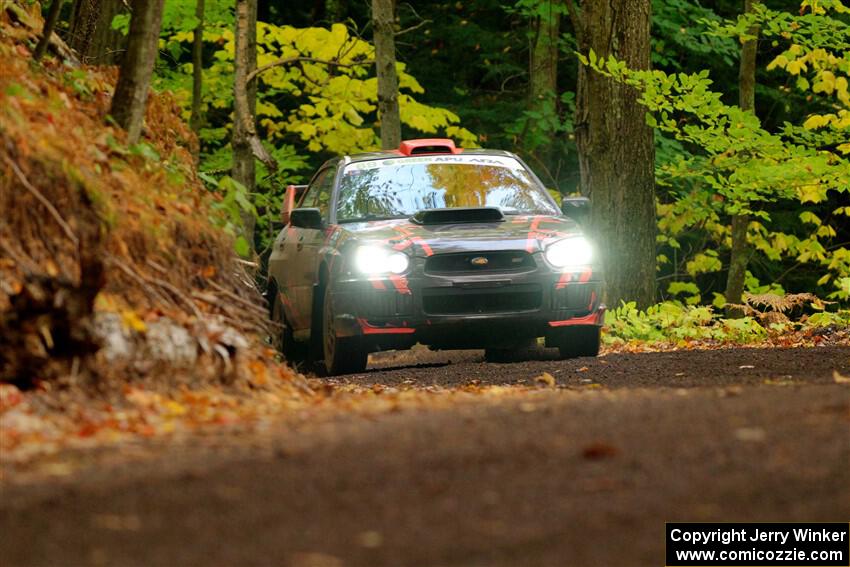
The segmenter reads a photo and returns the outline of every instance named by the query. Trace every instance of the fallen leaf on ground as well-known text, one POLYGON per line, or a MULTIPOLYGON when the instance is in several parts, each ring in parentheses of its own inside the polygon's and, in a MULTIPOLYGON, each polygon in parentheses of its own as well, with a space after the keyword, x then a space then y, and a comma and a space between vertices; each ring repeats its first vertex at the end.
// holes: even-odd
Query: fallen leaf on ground
POLYGON ((844 384, 850 384, 850 377, 847 377, 840 374, 837 370, 833 370, 833 378, 835 382, 835 383, 844 384))
POLYGON ((587 459, 592 460, 599 460, 616 456, 619 452, 618 448, 606 442, 594 442, 584 447, 582 451, 582 456, 587 459))
POLYGON ((547 372, 543 372, 543 373, 535 378, 535 382, 539 383, 544 384, 550 387, 554 387, 556 384, 556 380, 551 374, 547 372))
POLYGON ((0 384, 0 410, 13 407, 23 402, 24 399, 21 391, 13 385, 9 384, 0 384))
POLYGON ((735 438, 740 441, 747 442, 763 442, 766 438, 766 433, 764 429, 757 427, 744 427, 735 430, 735 438))
POLYGON ((371 549, 377 548, 381 546, 383 542, 383 537, 380 532, 374 531, 366 531, 358 535, 358 543, 363 547, 371 549))

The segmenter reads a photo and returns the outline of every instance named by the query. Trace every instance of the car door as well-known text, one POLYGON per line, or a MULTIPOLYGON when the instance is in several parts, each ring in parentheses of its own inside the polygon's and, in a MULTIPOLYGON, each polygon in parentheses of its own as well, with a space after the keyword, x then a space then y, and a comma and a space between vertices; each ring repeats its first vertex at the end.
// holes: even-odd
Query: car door
POLYGON ((294 283, 291 278, 291 269, 294 259, 295 246, 286 246, 287 241, 294 242, 297 237, 296 230, 289 221, 289 213, 291 209, 298 206, 306 193, 307 186, 289 186, 281 209, 286 208, 286 217, 282 212, 281 219, 284 224, 278 233, 272 246, 268 262, 268 271, 270 283, 274 282, 274 288, 280 294, 288 322, 293 320, 293 314, 291 310, 293 296, 290 288, 294 283))
MULTIPOLYGON (((299 314, 293 325, 295 331, 306 331, 310 329, 313 304, 314 287, 318 280, 319 254, 325 238, 325 230, 319 229, 296 228, 293 240, 289 244, 292 258, 291 270, 294 310, 299 314)), ((313 180, 300 206, 302 208, 319 208, 326 223, 328 222, 330 210, 330 199, 336 174, 336 166, 332 165, 322 169, 313 180)))
MULTIPOLYGON (((294 330, 309 328, 309 311, 305 313, 300 309, 299 295, 304 293, 303 271, 299 264, 303 262, 302 256, 304 235, 303 229, 295 227, 289 222, 279 234, 274 245, 274 249, 270 258, 270 272, 275 278, 278 284, 288 321, 294 330)), ((314 200, 320 184, 327 172, 320 170, 313 178, 298 203, 297 207, 308 207, 307 200, 314 200)))

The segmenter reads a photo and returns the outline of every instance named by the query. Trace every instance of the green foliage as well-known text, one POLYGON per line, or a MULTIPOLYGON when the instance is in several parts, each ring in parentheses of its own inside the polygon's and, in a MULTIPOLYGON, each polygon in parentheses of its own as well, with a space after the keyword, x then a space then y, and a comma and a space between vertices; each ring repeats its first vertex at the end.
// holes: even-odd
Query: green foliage
POLYGON ((229 176, 215 177, 201 173, 200 176, 219 198, 213 206, 215 213, 213 220, 233 236, 237 253, 245 258, 251 254, 251 245, 246 239, 242 230, 244 215, 257 216, 257 210, 246 187, 229 176))
MULTIPOLYGON (((595 62, 596 68, 642 88, 650 124, 655 127, 659 207, 658 272, 667 294, 684 302, 720 304, 730 245, 729 215, 750 212, 748 239, 752 251, 745 285, 750 292, 808 290, 842 301, 850 301, 849 200, 847 166, 848 123, 846 46, 850 44, 843 5, 833 0, 779 0, 759 5, 753 15, 740 16, 739 1, 652 0, 652 73, 638 76, 610 61, 595 62), (741 41, 754 23, 760 27, 757 117, 737 109, 737 62, 741 41)), ((573 121, 578 60, 570 56, 577 47, 566 3, 543 0, 448 2, 426 0, 398 6, 398 52, 405 137, 436 134, 464 137, 460 125, 479 134, 483 145, 519 152, 549 186, 565 193, 574 191, 579 179, 573 121), (538 25, 557 15, 560 19, 558 88, 544 104, 529 103, 529 58, 538 25)), ((283 167, 273 178, 258 163, 258 189, 249 197, 258 215, 258 249, 268 242, 285 183, 302 181, 333 153, 377 148, 374 73, 371 64, 370 17, 367 5, 340 3, 332 14, 346 25, 334 25, 325 5, 292 3, 261 7, 258 35, 260 66, 282 58, 312 57, 346 64, 333 66, 298 60, 263 72, 258 79, 259 132, 283 167)), ((233 68, 233 2, 206 0, 204 42, 204 127, 200 130, 202 170, 216 178, 229 172, 233 68)), ((173 91, 188 117, 191 93, 191 44, 195 19, 195 0, 170 0, 166 3, 155 87, 173 91)))
MULTIPOLYGON (((778 333, 800 332, 804 334, 823 327, 850 327, 850 310, 828 311, 820 310, 801 317, 799 321, 793 322, 784 317, 770 317, 769 314, 780 314, 782 310, 769 308, 761 311, 750 308, 748 316, 736 319, 723 318, 712 306, 687 305, 677 301, 667 301, 650 307, 644 311, 638 310, 633 302, 623 303, 616 309, 606 312, 604 340, 608 345, 626 342, 667 343, 679 344, 694 341, 703 341, 708 344, 727 343, 758 343, 778 333)), ((799 306, 800 302, 793 296, 788 296, 787 305, 799 306)), ((769 295, 781 304, 786 301, 786 297, 769 295)), ((811 305, 817 310, 816 301, 811 305)))
MULTIPOLYGON (((270 67, 258 75, 257 120, 274 146, 287 139, 304 146, 309 152, 353 153, 377 148, 377 84, 373 69, 374 48, 367 42, 352 35, 343 24, 336 24, 330 29, 316 27, 300 29, 289 26, 277 26, 260 22, 258 26, 258 66, 262 68, 281 60, 291 60, 288 64, 270 67)), ((424 89, 406 70, 404 64, 398 63, 402 123, 426 135, 444 134, 468 146, 475 145, 476 136, 458 125, 459 117, 451 111, 422 104, 413 96, 424 89)), ((208 113, 229 109, 232 104, 232 82, 234 39, 231 30, 213 28, 205 32, 204 40, 217 46, 211 67, 204 72, 207 85, 203 105, 208 113)), ((165 77, 169 87, 188 110, 191 65, 185 65, 165 77)), ((229 124, 212 132, 204 132, 204 139, 213 142, 226 140, 229 124)), ((193 37, 190 31, 182 31, 169 36, 168 43, 189 43, 193 37)))
MULTIPOLYGON (((303 28, 259 22, 257 32, 259 68, 269 67, 258 74, 256 115, 261 135, 280 166, 277 174, 271 177, 261 163, 257 164, 258 188, 256 193, 244 196, 253 206, 252 211, 240 210, 257 215, 258 248, 262 249, 270 241, 281 198, 286 184, 303 180, 318 165, 309 158, 317 154, 345 154, 378 149, 377 82, 374 73, 374 47, 342 25, 303 28), (274 65, 281 60, 289 60, 286 64, 274 65)), ((229 142, 232 125, 234 40, 232 2, 208 0, 205 9, 204 48, 206 55, 202 108, 207 122, 198 134, 202 144, 200 169, 207 173, 208 180, 230 170, 232 158, 229 142)), ((160 45, 166 56, 160 59, 154 82, 156 88, 171 91, 188 119, 191 106, 192 66, 189 56, 196 22, 194 0, 180 0, 166 3, 160 45)), ((414 135, 445 135, 466 146, 475 146, 477 137, 459 125, 459 117, 453 111, 421 103, 416 97, 424 90, 402 63, 398 63, 402 125, 414 135)), ((225 195, 240 195, 225 178, 224 186, 208 183, 212 190, 224 190, 225 195)), ((121 29, 127 24, 117 17, 112 26, 121 29)), ((236 223, 242 216, 231 214, 229 222, 236 223)), ((225 199, 227 210, 236 201, 225 199)))
POLYGON ((604 340, 607 344, 623 341, 660 342, 676 342, 690 340, 708 340, 743 343, 759 341, 767 335, 767 330, 751 317, 736 319, 726 319, 718 317, 711 306, 686 305, 676 301, 668 301, 650 307, 644 311, 638 310, 633 302, 621 304, 617 309, 606 312, 604 340))
MULTIPOLYGON (((832 245, 843 222, 843 207, 824 218, 814 211, 847 191, 850 184, 850 162, 842 155, 850 139, 850 116, 844 107, 833 113, 812 115, 800 126, 787 125, 779 132, 769 132, 754 114, 723 103, 723 94, 715 91, 707 72, 671 74, 660 70, 634 71, 615 59, 599 60, 593 52, 579 58, 583 63, 612 78, 636 86, 641 92, 640 102, 648 108, 647 123, 691 152, 676 155, 675 151, 667 152, 658 162, 657 179, 666 200, 659 204, 661 243, 680 250, 683 239, 689 242, 689 251, 683 262, 686 273, 694 278, 724 269, 718 250, 728 250, 730 242, 729 216, 736 214, 751 214, 748 238, 751 246, 767 260, 776 262, 786 259, 819 267, 818 286, 850 276, 847 251, 842 244, 832 245), (823 128, 829 135, 811 136, 811 131, 823 128), (797 222, 788 222, 791 211, 797 216, 797 222)), ((769 68, 789 68, 796 74, 810 67, 812 81, 797 81, 797 87, 828 99, 823 103, 844 105, 847 101, 847 79, 836 74, 848 68, 845 61, 832 53, 829 41, 846 41, 846 26, 823 15, 777 16, 763 7, 753 16, 743 16, 733 23, 710 22, 714 36, 745 38, 753 22, 765 25, 764 34, 790 41, 797 39, 769 68)), ((747 283, 749 290, 757 290, 762 285, 750 273, 747 283)), ((831 292, 829 297, 843 299, 841 287, 831 292)))
POLYGON ((652 61, 654 66, 668 68, 681 71, 689 58, 699 58, 701 62, 708 63, 712 60, 718 60, 728 67, 734 65, 738 56, 738 47, 732 38, 708 34, 709 26, 720 24, 722 20, 714 11, 697 3, 684 0, 652 0, 652 61))
POLYGON ((701 297, 699 288, 694 282, 685 282, 675 281, 668 286, 667 293, 672 296, 685 296, 685 303, 689 305, 694 305, 700 303, 701 297))

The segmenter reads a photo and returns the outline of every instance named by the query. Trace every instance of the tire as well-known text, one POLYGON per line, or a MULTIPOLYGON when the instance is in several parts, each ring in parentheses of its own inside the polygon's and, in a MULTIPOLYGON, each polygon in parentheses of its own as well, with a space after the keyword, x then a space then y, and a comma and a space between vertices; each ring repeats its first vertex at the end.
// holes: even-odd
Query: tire
POLYGON ((594 357, 598 355, 600 347, 600 336, 601 328, 597 326, 577 326, 563 329, 563 334, 558 340, 558 346, 561 358, 594 357))
POLYGON ((335 321, 330 291, 330 287, 325 287, 323 300, 321 308, 321 337, 324 367, 328 376, 357 373, 363 372, 367 368, 368 358, 368 353, 363 346, 359 337, 352 337, 340 338, 336 336, 335 321))
POLYGON ((284 357, 289 362, 294 365, 301 363, 306 359, 306 350, 305 346, 294 339, 292 328, 286 320, 285 312, 281 303, 277 290, 275 288, 273 297, 269 298, 271 305, 271 319, 278 326, 272 333, 272 341, 274 346, 284 357))

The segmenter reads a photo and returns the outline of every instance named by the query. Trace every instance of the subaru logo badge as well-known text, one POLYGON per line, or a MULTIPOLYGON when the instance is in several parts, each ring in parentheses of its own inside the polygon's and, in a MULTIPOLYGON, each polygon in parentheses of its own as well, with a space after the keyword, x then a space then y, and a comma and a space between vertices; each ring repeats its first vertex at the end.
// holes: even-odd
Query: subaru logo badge
POLYGON ((470 260, 470 263, 475 266, 484 266, 488 264, 489 260, 485 257, 484 257, 478 256, 480 257, 475 257, 470 260))

